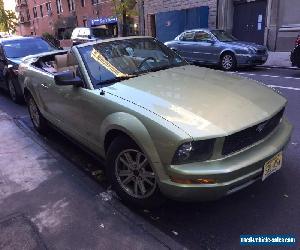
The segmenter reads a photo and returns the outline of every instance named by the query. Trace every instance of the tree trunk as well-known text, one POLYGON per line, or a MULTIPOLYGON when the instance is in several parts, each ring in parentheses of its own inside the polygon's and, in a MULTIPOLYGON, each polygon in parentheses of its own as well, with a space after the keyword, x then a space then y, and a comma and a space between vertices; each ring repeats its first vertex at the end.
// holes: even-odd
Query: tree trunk
POLYGON ((127 23, 126 10, 123 10, 122 15, 122 23, 123 21, 122 28, 122 35, 123 37, 127 36, 127 23))

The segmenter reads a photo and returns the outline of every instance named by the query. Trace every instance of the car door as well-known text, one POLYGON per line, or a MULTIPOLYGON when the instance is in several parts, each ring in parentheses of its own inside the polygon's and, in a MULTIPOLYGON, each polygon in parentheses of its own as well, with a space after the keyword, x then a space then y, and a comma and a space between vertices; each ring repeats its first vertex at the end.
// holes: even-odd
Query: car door
POLYGON ((219 53, 221 49, 219 48, 217 43, 211 34, 205 31, 197 31, 196 33, 195 31, 194 41, 194 45, 193 45, 195 49, 194 54, 195 52, 194 58, 198 61, 209 63, 218 63, 219 59, 219 53))
POLYGON ((2 45, 0 45, 0 87, 5 88, 6 88, 5 74, 5 70, 7 69, 7 61, 5 57, 2 45))
POLYGON ((194 33, 196 32, 191 31, 187 31, 179 38, 178 45, 177 44, 179 54, 184 58, 190 61, 194 60, 194 55, 193 51, 194 51, 193 47, 194 39, 194 33))

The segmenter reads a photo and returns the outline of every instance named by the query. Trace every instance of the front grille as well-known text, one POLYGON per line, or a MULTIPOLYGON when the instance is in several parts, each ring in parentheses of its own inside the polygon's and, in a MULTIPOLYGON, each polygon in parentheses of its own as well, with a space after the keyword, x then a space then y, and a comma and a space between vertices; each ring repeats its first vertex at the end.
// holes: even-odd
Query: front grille
POLYGON ((258 49, 257 52, 258 55, 265 55, 267 52, 267 50, 265 49, 258 49))
POLYGON ((265 138, 266 137, 276 128, 280 121, 283 115, 284 111, 284 109, 283 109, 270 119, 259 124, 236 133, 226 137, 224 143, 222 153, 223 155, 227 155, 235 152, 254 144, 255 143, 265 138))

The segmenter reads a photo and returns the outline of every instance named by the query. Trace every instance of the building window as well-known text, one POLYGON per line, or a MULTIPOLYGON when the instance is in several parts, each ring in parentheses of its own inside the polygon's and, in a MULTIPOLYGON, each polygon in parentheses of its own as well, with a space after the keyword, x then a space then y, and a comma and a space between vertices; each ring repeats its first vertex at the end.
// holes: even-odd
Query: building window
POLYGON ((100 0, 92 0, 92 4, 94 5, 99 4, 100 0))
POLYGON ((75 11, 75 1, 73 0, 68 0, 68 5, 69 11, 75 11))
POLYGON ((42 18, 43 16, 43 7, 44 6, 40 5, 40 12, 42 18))
POLYGON ((49 2, 46 3, 46 8, 49 15, 49 11, 50 13, 52 9, 51 8, 51 3, 49 2))
POLYGON ((63 12, 62 4, 61 0, 56 0, 57 10, 57 14, 59 14, 63 12))
POLYGON ((33 7, 33 14, 34 18, 37 18, 37 8, 35 7, 33 7))
POLYGON ((87 27, 87 20, 85 18, 83 21, 83 26, 86 27, 87 27))
POLYGON ((81 0, 81 6, 84 7, 85 7, 85 0, 81 0))
POLYGON ((26 12, 27 16, 27 19, 30 20, 30 12, 28 8, 27 10, 27 14, 26 12))

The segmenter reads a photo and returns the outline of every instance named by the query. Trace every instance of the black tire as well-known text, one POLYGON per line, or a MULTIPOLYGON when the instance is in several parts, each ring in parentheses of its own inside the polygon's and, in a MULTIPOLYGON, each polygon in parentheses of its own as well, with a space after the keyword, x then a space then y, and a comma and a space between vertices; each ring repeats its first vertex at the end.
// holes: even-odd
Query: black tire
POLYGON ((22 94, 21 91, 20 87, 17 81, 17 79, 14 79, 10 77, 7 80, 7 86, 10 97, 11 98, 13 102, 20 104, 24 102, 24 99, 22 94))
POLYGON ((224 71, 232 71, 236 69, 237 65, 237 63, 236 58, 234 54, 229 52, 225 52, 221 57, 220 64, 221 69, 224 71))
POLYGON ((131 159, 133 159, 135 152, 138 156, 138 152, 143 155, 138 159, 144 159, 143 162, 148 159, 145 155, 133 141, 129 138, 125 136, 120 136, 113 141, 109 147, 107 154, 107 174, 110 181, 113 189, 118 195, 122 201, 128 204, 144 208, 155 208, 161 206, 164 201, 164 197, 161 194, 157 182, 155 174, 151 167, 149 163, 144 165, 143 169, 137 170, 139 165, 136 165, 136 170, 132 170, 120 160, 122 156, 126 160, 125 154, 127 153, 131 154, 131 159), (146 179, 152 183, 155 183, 154 186, 149 185, 145 180, 143 176, 143 171, 149 177, 149 174, 152 170, 151 178, 146 179), (128 174, 124 176, 121 176, 121 171, 126 172, 131 172, 132 177, 128 174), (141 181, 144 188, 139 187, 141 181), (127 184, 124 184, 127 178, 129 180, 127 184), (142 194, 142 189, 147 192, 142 194), (139 196, 139 192, 141 197, 134 197, 139 196), (137 191, 135 193, 135 186, 137 191))
POLYGON ((44 135, 45 134, 47 133, 49 128, 48 123, 48 121, 44 118, 39 109, 34 99, 31 95, 28 95, 26 99, 27 103, 28 109, 32 123, 34 127, 39 133, 44 135))
POLYGON ((295 47, 291 54, 290 60, 291 58, 292 65, 297 67, 300 68, 300 46, 298 45, 299 46, 295 47))

